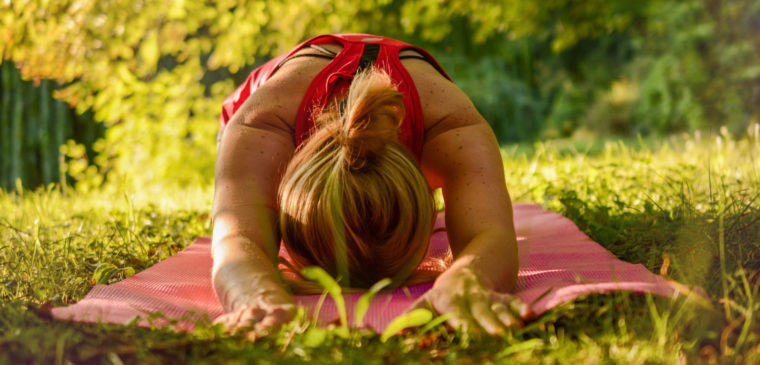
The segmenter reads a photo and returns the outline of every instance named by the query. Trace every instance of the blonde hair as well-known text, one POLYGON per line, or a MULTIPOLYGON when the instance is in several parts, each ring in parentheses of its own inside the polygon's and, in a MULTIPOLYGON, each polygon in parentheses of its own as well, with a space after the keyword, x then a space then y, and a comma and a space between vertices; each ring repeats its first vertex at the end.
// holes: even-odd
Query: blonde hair
MULTIPOLYGON (((416 270, 425 258, 436 215, 434 202, 427 181, 408 150, 398 140, 399 129, 404 117, 403 95, 396 89, 388 75, 382 70, 372 68, 355 76, 345 101, 333 105, 320 113, 315 120, 317 130, 299 149, 289 164, 279 187, 280 229, 285 247, 290 257, 289 267, 297 273, 303 267, 317 265, 338 278, 343 287, 366 288, 382 278, 391 278, 393 287, 432 280, 439 270, 416 270)), ((291 280, 295 290, 302 293, 322 291, 299 280, 291 280)))

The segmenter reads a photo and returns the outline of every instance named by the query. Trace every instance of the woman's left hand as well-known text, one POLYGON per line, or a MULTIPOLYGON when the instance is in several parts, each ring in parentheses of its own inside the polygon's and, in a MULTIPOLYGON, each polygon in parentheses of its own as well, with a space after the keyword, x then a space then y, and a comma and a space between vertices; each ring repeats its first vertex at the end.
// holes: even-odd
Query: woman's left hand
POLYGON ((439 314, 451 314, 448 323, 455 328, 461 328, 465 331, 483 329, 488 333, 494 335, 502 333, 506 328, 514 326, 522 326, 522 321, 533 318, 533 313, 528 305, 518 298, 508 293, 501 293, 488 288, 471 268, 463 266, 456 268, 451 268, 439 276, 432 289, 419 298, 410 309, 431 307, 439 314))

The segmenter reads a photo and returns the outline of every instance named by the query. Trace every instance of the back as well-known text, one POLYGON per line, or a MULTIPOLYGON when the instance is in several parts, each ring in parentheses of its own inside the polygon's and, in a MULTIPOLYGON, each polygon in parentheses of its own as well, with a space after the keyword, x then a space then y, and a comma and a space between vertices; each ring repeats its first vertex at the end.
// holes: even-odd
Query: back
POLYGON ((448 77, 432 56, 422 49, 400 41, 382 37, 364 34, 340 34, 318 36, 299 45, 289 52, 274 59, 253 71, 245 82, 225 101, 220 119, 222 131, 231 117, 254 91, 274 76, 290 72, 304 74, 290 65, 303 66, 308 55, 311 62, 324 64, 323 69, 315 74, 306 72, 310 77, 298 80, 309 84, 304 94, 297 94, 301 99, 292 127, 294 143, 297 147, 314 132, 314 118, 328 105, 336 100, 342 99, 355 74, 360 70, 373 66, 382 69, 389 74, 395 85, 404 96, 406 115, 400 131, 400 139, 409 149, 419 163, 424 135, 424 118, 419 96, 412 77, 401 60, 412 58, 417 62, 425 63, 442 77, 448 80, 448 77), (309 46, 322 51, 326 54, 310 51, 309 46))

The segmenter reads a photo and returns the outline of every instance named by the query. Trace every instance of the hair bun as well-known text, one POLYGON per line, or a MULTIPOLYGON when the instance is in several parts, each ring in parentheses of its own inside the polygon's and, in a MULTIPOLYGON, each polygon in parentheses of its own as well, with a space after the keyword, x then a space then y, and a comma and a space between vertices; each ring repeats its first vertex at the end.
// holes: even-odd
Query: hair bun
POLYGON ((334 131, 336 140, 344 150, 344 161, 349 169, 358 170, 364 167, 377 156, 382 154, 388 144, 398 143, 399 127, 405 115, 403 96, 393 84, 390 77, 385 71, 373 68, 356 75, 349 89, 347 98, 338 107, 339 118, 334 121, 334 131))

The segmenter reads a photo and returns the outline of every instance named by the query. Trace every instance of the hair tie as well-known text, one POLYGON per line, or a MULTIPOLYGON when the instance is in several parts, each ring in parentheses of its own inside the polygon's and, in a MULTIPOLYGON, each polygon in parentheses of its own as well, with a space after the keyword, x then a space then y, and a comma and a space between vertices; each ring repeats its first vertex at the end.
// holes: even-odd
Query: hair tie
POLYGON ((345 111, 347 104, 347 100, 345 97, 338 102, 338 110, 340 115, 342 116, 345 112, 345 111))

